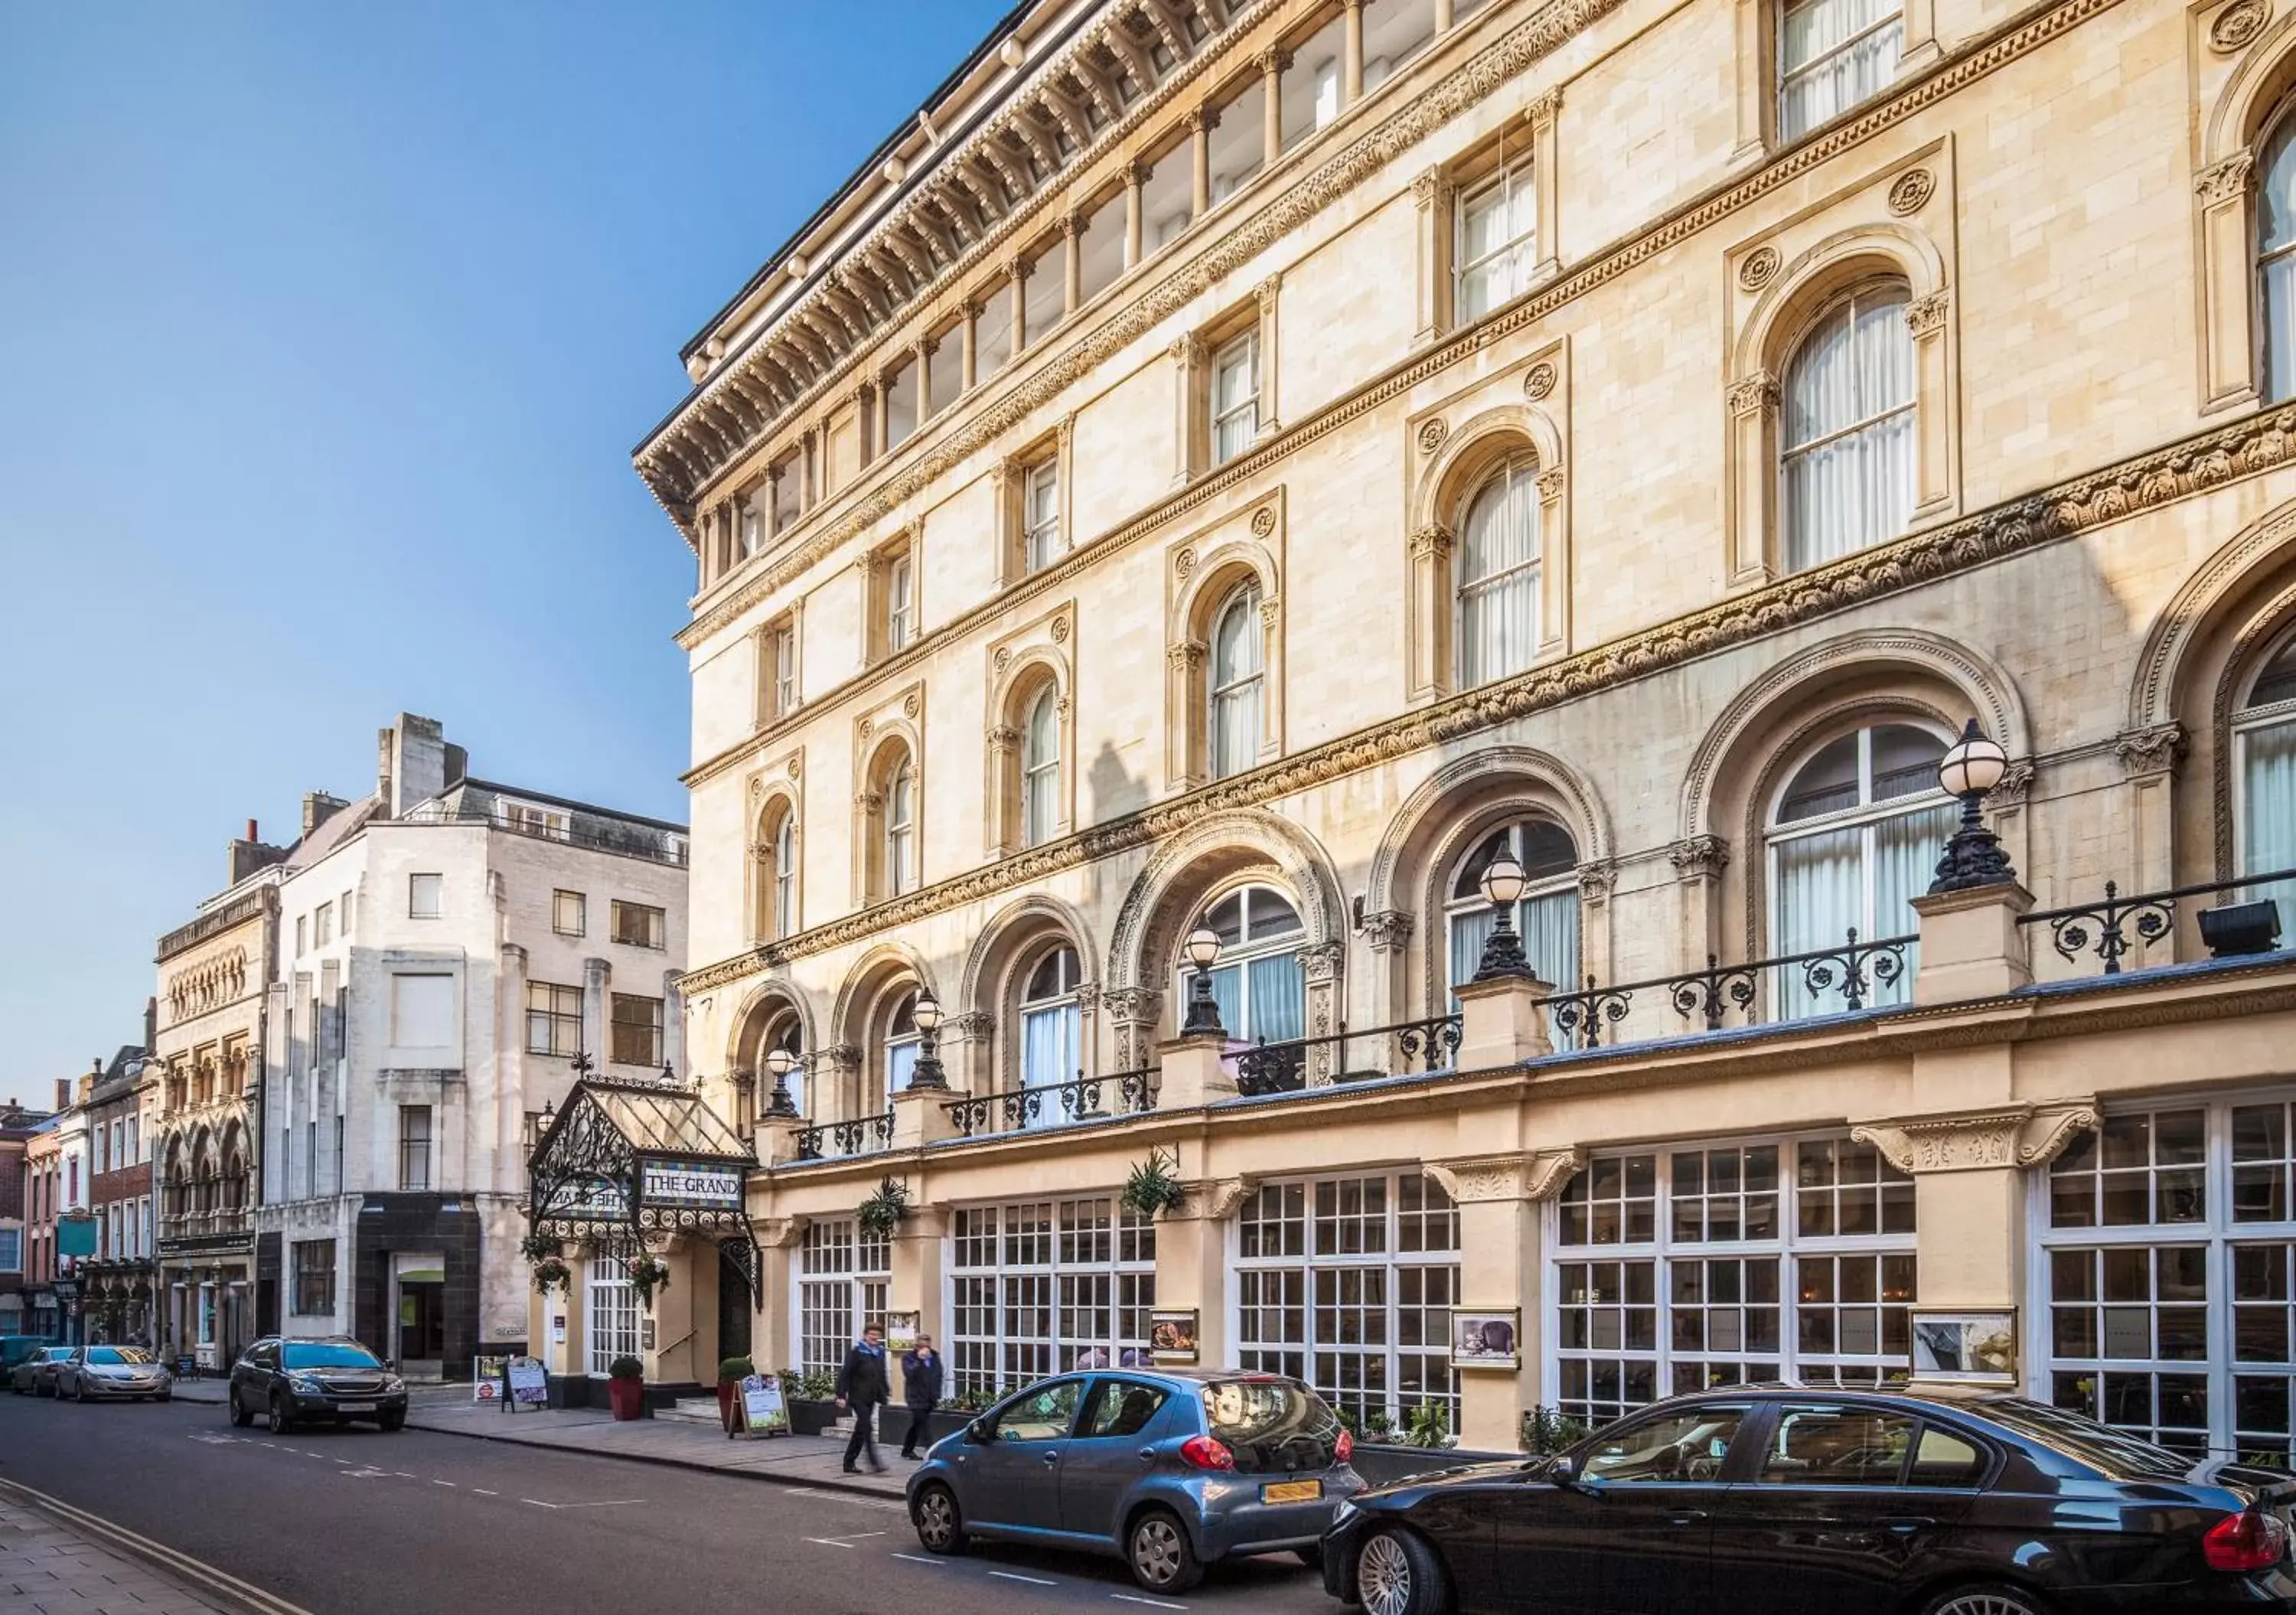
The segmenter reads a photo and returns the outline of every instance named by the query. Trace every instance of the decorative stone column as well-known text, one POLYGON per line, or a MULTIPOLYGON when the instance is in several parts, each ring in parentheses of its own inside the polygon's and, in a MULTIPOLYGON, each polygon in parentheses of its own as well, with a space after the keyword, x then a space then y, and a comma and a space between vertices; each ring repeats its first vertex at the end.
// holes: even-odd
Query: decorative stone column
POLYGON ((1191 135, 1192 221, 1202 218, 1210 207, 1210 134, 1219 122, 1218 111, 1200 103, 1185 115, 1184 123, 1191 135))
POLYGON ((918 340, 914 348, 917 383, 916 422, 919 429, 933 412, 935 401, 932 393, 931 376, 931 361, 939 343, 933 339, 928 337, 918 340))
POLYGON ((2194 181, 2202 247, 2201 291, 2204 308, 2204 414, 2253 406, 2259 400, 2255 380, 2256 346, 2252 339, 2254 283, 2254 227, 2250 216, 2254 154, 2243 149, 2202 170, 2194 181))
POLYGON ((2000 1312, 2018 1320, 2019 1378, 2037 1346, 2022 1316, 2027 1222, 2024 1193, 2031 1171, 2054 1160, 2079 1132, 2095 1128, 2099 1117, 2094 1098, 2076 1098, 2042 1105, 2017 1103, 1957 1113, 1883 1119, 1852 1125, 1852 1140, 1872 1144, 1896 1168, 1915 1176, 1919 1249, 1919 1301, 1922 1308, 1950 1311, 2000 1312))
POLYGON ((1159 1308, 1194 1308, 1198 1323, 1198 1365, 1224 1368, 1234 1365, 1233 1350, 1226 1334, 1228 1258, 1225 1227, 1255 1185, 1249 1178, 1229 1177, 1188 1182, 1186 1201, 1158 1221, 1156 1246, 1156 1302, 1159 1308))
POLYGON ((1448 328, 1453 267, 1452 188, 1439 166, 1431 166, 1414 177, 1413 194, 1416 210, 1416 320, 1412 343, 1415 347, 1430 344, 1448 328))
POLYGON ((1063 318, 1073 316, 1083 302, 1081 241, 1085 221, 1078 212, 1071 211, 1063 215, 1060 224, 1062 244, 1063 290, 1063 318))
POLYGON ((968 392, 977 384, 978 338, 977 327, 981 310, 980 304, 967 299, 959 305, 962 345, 961 349, 960 393, 968 392))
POLYGON ((1449 31, 1454 25, 1454 0, 1435 0, 1433 12, 1435 33, 1439 36, 1449 31))
POLYGON ((1915 412, 1915 519, 1947 513, 1953 508, 1954 396, 1950 386, 1947 353, 1951 307, 1949 290, 1940 287, 1908 302, 1905 314, 1913 349, 1917 398, 1936 402, 1915 412))
POLYGON ((1386 910, 1365 915, 1359 929, 1373 955, 1372 968, 1365 973, 1368 994, 1359 989, 1357 999, 1367 1025, 1392 1025, 1406 1017, 1409 999, 1407 975, 1410 943, 1416 918, 1407 911, 1386 910))
POLYGON ((790 1273, 791 1251, 801 1242, 808 1220, 802 1217, 752 1217, 760 1256, 757 1311, 752 1321, 752 1357, 761 1373, 794 1368, 795 1309, 790 1273))
POLYGON ((974 1011, 948 1019, 944 1026, 940 1040, 943 1047, 954 1057, 957 1089, 974 1094, 992 1093, 998 1086, 992 1066, 994 1016, 988 1011, 974 1011))
POLYGON ((1025 286, 1032 266, 1027 259, 1017 255, 1010 260, 1007 269, 1009 292, 1011 300, 1010 319, 1011 357, 1008 363, 1017 360, 1027 346, 1028 335, 1025 286))
POLYGON ((1363 16, 1365 0, 1342 0, 1343 23, 1343 39, 1342 110, 1353 107, 1364 95, 1365 48, 1363 16))
POLYGON ((1529 976, 1503 976, 1490 980, 1461 983, 1452 989, 1461 1004, 1462 1033, 1456 1065, 1460 1071, 1488 1070, 1516 1065, 1553 1053, 1547 1028, 1546 1002, 1553 990, 1551 985, 1529 976))
MULTIPOLYGON (((944 1245, 950 1217, 945 1207, 914 1205, 890 1239, 890 1268, 888 1292, 889 1310, 916 1312, 921 1330, 933 1338, 937 1351, 947 1350, 945 1321, 942 1315, 944 1245)), ((896 1398, 903 1394, 899 1358, 894 1356, 888 1364, 896 1398)))
MULTIPOLYGON (((2128 866, 2134 873, 2134 894, 2165 889, 2174 885, 2173 785, 2186 745, 2182 724, 2173 721, 2118 734, 2113 746, 2127 783, 2127 808, 2122 818, 2129 827, 2128 866)), ((2174 961, 2177 953, 2175 928, 2157 943, 2135 947, 2125 969, 2174 961)), ((2103 896, 2100 892, 2074 894, 2076 902, 2103 896)))
POLYGON ((1523 1414, 1538 1405, 1543 1376, 1540 1319, 1543 1316, 1538 1206, 1561 1190, 1587 1160, 1582 1152, 1570 1149, 1526 1153, 1518 1152, 1426 1163, 1424 1170, 1455 1202, 1458 1213, 1459 1287, 1453 1314, 1513 1314, 1518 1357, 1513 1364, 1461 1368, 1456 1373, 1461 1398, 1460 1443, 1464 1447, 1508 1452, 1517 1450, 1523 1414))
POLYGON ((661 993, 663 1007, 662 1047, 665 1068, 690 1079, 694 1074, 688 1070, 685 1045, 685 1002, 679 983, 681 972, 666 969, 661 974, 661 993))
POLYGON ((1765 369, 1741 379, 1726 389, 1730 447, 1728 529, 1730 542, 1728 586, 1751 589, 1767 582, 1772 574, 1768 537, 1772 523, 1780 388, 1777 377, 1765 369))
POLYGON ((1258 314, 1258 439, 1263 441, 1280 432, 1280 324, 1277 316, 1283 276, 1279 271, 1271 275, 1252 288, 1258 314))
POLYGON ((2033 896, 2014 880, 1976 888, 1917 896, 1910 901, 1920 920, 1918 967, 1913 988, 1913 1003, 1923 1005, 1997 997, 2030 984, 2032 979, 2025 926, 2019 922, 2033 906, 2033 896))
POLYGON ((1281 76, 1292 63, 1291 53, 1273 45, 1260 52, 1255 60, 1260 70, 1263 91, 1263 168, 1271 168, 1281 159, 1283 149, 1281 96, 1281 76))
POLYGON ((1193 331, 1175 340, 1169 349, 1174 373, 1175 434, 1172 486, 1184 486, 1191 477, 1196 460, 1198 376, 1204 358, 1202 339, 1193 331))
POLYGON ((1144 210, 1143 190, 1149 173, 1148 165, 1136 159, 1126 165, 1123 173, 1125 193, 1126 222, 1125 266, 1128 269, 1142 262, 1144 244, 1144 210))
MULTIPOLYGON (((1715 912, 1723 873, 1730 859, 1728 841, 1718 836, 1704 833, 1671 844, 1667 849, 1669 860, 1675 872, 1677 895, 1677 916, 1675 934, 1694 963, 1703 955, 1719 953, 1715 932, 1715 912)), ((1627 965, 1630 971, 1641 974, 1651 961, 1633 960, 1627 965)))
POLYGON ((1104 1069, 1118 1072, 1147 1069, 1155 1063, 1154 1038, 1163 996, 1159 989, 1134 988, 1108 990, 1100 996, 1111 1040, 1111 1063, 1104 1069))
MULTIPOLYGON (((1299 954, 1304 975, 1308 1036, 1311 1040, 1333 1037, 1344 1017, 1341 982, 1346 950, 1344 943, 1335 940, 1304 947, 1299 954)), ((1328 1043, 1315 1044, 1309 1050, 1305 1079, 1309 1086, 1327 1086, 1342 1072, 1337 1058, 1345 1052, 1328 1043)))
POLYGON ((806 1062, 807 1112, 816 1121, 836 1119, 850 1119, 874 1111, 858 1109, 857 1076, 862 1056, 860 1049, 851 1045, 840 1045, 817 1050, 806 1062))
POLYGON ((609 960, 592 956, 584 960, 581 1037, 583 1048, 589 1053, 595 1065, 603 1070, 607 1062, 608 1011, 611 969, 609 960))

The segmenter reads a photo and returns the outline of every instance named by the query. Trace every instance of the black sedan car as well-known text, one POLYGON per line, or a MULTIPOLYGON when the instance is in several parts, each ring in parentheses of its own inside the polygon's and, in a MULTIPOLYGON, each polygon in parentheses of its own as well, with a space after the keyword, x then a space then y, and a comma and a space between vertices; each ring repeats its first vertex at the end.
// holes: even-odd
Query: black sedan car
POLYGON ((1663 1402, 1601 1431, 1554 1458, 1445 1471, 1363 1494, 1341 1506, 1323 1545, 1326 1590, 1374 1615, 1525 1611, 1650 1615, 1759 1611, 1769 1615, 2046 1615, 2215 1610, 2296 1611, 2289 1518, 2296 1481, 2280 1473, 2169 1453, 2071 1414, 2004 1393, 1759 1387, 1712 1391, 1663 1402))
POLYGON ((283 1433, 297 1422, 373 1421, 386 1431, 402 1428, 407 1406, 406 1382, 359 1341, 345 1337, 314 1340, 267 1337, 255 1341, 233 1366, 226 1397, 232 1424, 243 1428, 262 1415, 274 1433, 283 1433))

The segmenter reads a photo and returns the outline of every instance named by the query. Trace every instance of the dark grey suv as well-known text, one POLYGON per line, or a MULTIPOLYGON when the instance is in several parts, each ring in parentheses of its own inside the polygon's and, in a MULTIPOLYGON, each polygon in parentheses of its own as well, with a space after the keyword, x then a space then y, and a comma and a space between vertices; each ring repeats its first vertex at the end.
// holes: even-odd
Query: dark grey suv
POLYGON ((1143 1588, 1169 1595, 1194 1585, 1205 1563, 1222 1558, 1291 1552, 1309 1564, 1319 1562, 1318 1539, 1338 1507, 1365 1485, 1350 1466, 1353 1443, 1330 1406, 1305 1384, 1284 1377, 1234 1371, 1126 1369, 1070 1373, 1029 1387, 939 1443, 909 1482, 906 1496, 921 1543, 936 1554, 960 1553, 975 1535, 1082 1548, 1122 1557, 1143 1588))
POLYGON ((232 1424, 243 1428, 262 1415, 275 1433, 283 1432, 300 1421, 340 1422, 372 1420, 385 1431, 398 1431, 404 1423, 407 1404, 406 1382, 361 1343, 347 1337, 312 1340, 266 1337, 250 1346, 232 1369, 227 1398, 232 1424))

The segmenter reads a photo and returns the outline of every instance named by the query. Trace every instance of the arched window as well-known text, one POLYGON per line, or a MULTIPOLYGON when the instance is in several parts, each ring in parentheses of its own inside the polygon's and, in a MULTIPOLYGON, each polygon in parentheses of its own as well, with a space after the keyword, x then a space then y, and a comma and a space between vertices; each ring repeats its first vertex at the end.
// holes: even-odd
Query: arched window
POLYGON ((921 1035, 915 1021, 916 992, 913 988, 905 990, 894 1004, 882 1037, 882 1065, 886 1098, 908 1089, 921 1049, 921 1035))
POLYGON ((1576 877, 1578 855, 1570 833, 1553 821, 1533 817, 1496 829, 1458 862, 1446 906, 1449 933, 1450 982, 1453 988, 1472 980, 1496 917, 1479 887, 1483 870, 1502 852, 1511 852, 1521 864, 1530 881, 1519 901, 1512 922, 1522 938, 1525 954, 1538 977, 1560 992, 1576 991, 1579 985, 1579 898, 1576 877))
POLYGON ((1020 995, 1021 1080, 1026 1087, 1046 1087, 1077 1079, 1081 1076, 1081 1021, 1078 990, 1080 980, 1079 959, 1074 949, 1060 946, 1045 954, 1031 970, 1020 995))
MULTIPOLYGON (((1956 823, 1956 810, 1938 783, 1937 767, 1948 742, 1928 730, 1905 724, 1881 724, 1844 734, 1821 746, 1793 771, 1775 804, 1768 830, 1771 951, 1781 955, 1841 947, 1853 927, 1864 939, 1911 934, 1919 927, 1909 899, 1926 891, 1939 857, 1956 823)), ((1781 988, 1780 1012, 1790 1017, 1845 1007, 1838 996, 1814 997, 1790 969, 1781 988)), ((1894 985, 1874 984, 1867 1003, 1903 1003, 1911 986, 1914 961, 1908 949, 1905 971, 1894 985)))
POLYGON ((1023 845, 1032 847, 1050 840, 1055 832, 1059 819, 1061 763, 1058 687, 1048 680, 1029 707, 1023 728, 1021 764, 1021 823, 1023 845))
POLYGON ((1911 511, 1915 477, 1915 377, 1912 336, 1906 316, 1910 294, 1903 282, 1875 282, 1830 307, 1803 340, 1786 369, 1783 396, 1782 543, 1784 565, 1791 571, 1808 568, 1895 537, 1903 531, 1911 511))
MULTIPOLYGON (((1202 922, 1222 939, 1222 954, 1211 974, 1211 988, 1223 1025, 1231 1038, 1278 1044, 1305 1036, 1305 981, 1300 955, 1306 935, 1297 908, 1284 894, 1268 886, 1249 885, 1227 893, 1209 908, 1202 922)), ((1182 966, 1179 992, 1174 1002, 1184 1010, 1193 969, 1182 966)))
POLYGON ((1210 774, 1216 779, 1246 771, 1257 761, 1263 726, 1264 653, 1259 588, 1255 580, 1234 588, 1215 619, 1211 639, 1209 741, 1210 774))
POLYGON ((1778 133, 1781 141, 1791 141, 1878 94, 1895 74, 1902 53, 1902 0, 1787 0, 1780 25, 1778 133))
POLYGON ((785 806, 777 819, 772 838, 771 898, 774 938, 780 939, 793 935, 799 928, 797 906, 797 867, 795 812, 785 806))
POLYGON ((2276 404, 2296 395, 2296 107, 2284 111, 2265 146, 2257 201, 2259 299, 2261 313, 2265 401, 2276 404))
MULTIPOLYGON (((2269 657, 2250 685, 2234 719, 2234 738, 2237 792, 2234 810, 2242 873, 2254 874, 2296 868, 2296 635, 2292 635, 2269 657)), ((2261 886, 2243 895, 2250 900, 2268 898, 2277 902, 2284 941, 2296 937, 2296 879, 2261 886)))
POLYGON ((915 875, 915 781, 914 761, 905 750, 895 758, 886 775, 883 791, 883 834, 881 896, 890 898, 911 889, 915 875))
POLYGON ((1461 523, 1457 553, 1457 652, 1459 688, 1470 688, 1521 670, 1534 660, 1538 639, 1542 562, 1536 460, 1520 455, 1490 478, 1474 496, 1461 523))
POLYGON ((744 1137, 754 1122, 756 1111, 770 1103, 776 1080, 767 1061, 773 1050, 785 1051, 796 1060, 783 1080, 793 1103, 800 1114, 808 1114, 802 1021, 795 1010, 785 1004, 771 1015, 757 1042, 753 1092, 748 1103, 751 1108, 738 1129, 744 1137))

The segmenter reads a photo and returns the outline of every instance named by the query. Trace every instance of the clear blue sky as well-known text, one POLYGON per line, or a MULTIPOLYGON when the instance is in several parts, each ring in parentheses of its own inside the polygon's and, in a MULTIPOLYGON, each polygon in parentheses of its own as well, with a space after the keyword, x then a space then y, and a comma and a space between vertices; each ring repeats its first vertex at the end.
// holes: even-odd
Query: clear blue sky
POLYGON ((291 838, 302 791, 372 790, 374 731, 402 709, 441 718, 482 775, 682 820, 689 718, 684 656, 671 642, 693 576, 687 552, 628 466, 627 451, 685 391, 676 349, 993 26, 1008 0, 870 0, 870 4, 429 0, 387 4, 12 3, 0 7, 0 544, 12 609, 0 641, 0 844, 8 850, 9 922, 0 927, 1 1098, 36 1096, 140 1031, 155 939, 223 882, 226 843, 253 816, 271 840, 291 838))

